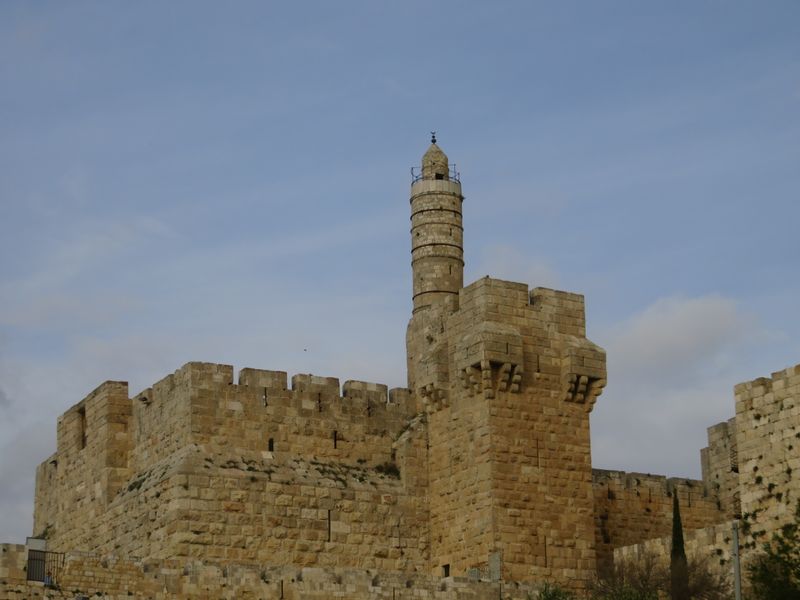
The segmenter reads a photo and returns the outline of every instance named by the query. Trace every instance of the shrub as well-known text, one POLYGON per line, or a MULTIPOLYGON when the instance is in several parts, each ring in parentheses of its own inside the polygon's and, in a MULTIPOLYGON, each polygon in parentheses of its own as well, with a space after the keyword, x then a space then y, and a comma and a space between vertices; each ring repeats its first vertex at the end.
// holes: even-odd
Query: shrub
POLYGON ((539 591, 538 600, 575 600, 575 596, 571 593, 557 586, 546 583, 539 591))
POLYGON ((763 552, 749 567, 750 582, 754 598, 758 600, 800 600, 800 501, 798 501, 794 521, 785 525, 778 531, 774 533, 771 542, 765 543, 763 547, 763 552))
POLYGON ((592 599, 597 600, 658 600, 659 590, 668 591, 669 587, 669 573, 663 564, 651 553, 644 553, 636 560, 618 562, 611 573, 595 582, 592 588, 592 599))
MULTIPOLYGON (((638 559, 618 563, 609 575, 598 580, 592 585, 591 596, 592 600, 656 600, 669 597, 671 584, 670 574, 666 562, 658 559, 654 554, 645 552, 638 559)), ((688 597, 694 600, 729 600, 731 596, 731 586, 726 575, 714 563, 712 556, 691 556, 687 561, 688 587, 688 597)))

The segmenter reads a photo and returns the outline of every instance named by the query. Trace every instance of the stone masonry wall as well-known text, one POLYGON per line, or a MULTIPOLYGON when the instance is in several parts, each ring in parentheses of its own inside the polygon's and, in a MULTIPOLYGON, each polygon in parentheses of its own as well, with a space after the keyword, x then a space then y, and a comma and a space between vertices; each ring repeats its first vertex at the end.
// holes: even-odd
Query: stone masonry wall
MULTIPOLYGON (((504 575, 510 579, 529 580, 556 580, 579 590, 591 580, 595 571, 589 417, 594 398, 566 399, 563 378, 567 352, 585 341, 583 296, 539 288, 529 292, 526 285, 487 281, 487 291, 478 302, 486 302, 487 318, 496 310, 498 320, 519 330, 524 355, 520 393, 498 390, 490 403, 493 467, 493 499, 497 523, 497 548, 503 557, 504 575)), ((605 379, 604 355, 599 352, 584 364, 582 356, 578 369, 605 379)))
POLYGON ((599 572, 606 573, 612 569, 616 549, 672 534, 672 495, 678 493, 683 526, 688 535, 691 531, 719 523, 727 520, 727 512, 719 505, 716 491, 707 489, 702 481, 686 479, 668 478, 655 475, 602 470, 594 470, 593 475, 596 536, 599 572))
POLYGON ((582 296, 538 288, 531 291, 523 284, 484 278, 461 290, 457 301, 446 301, 413 315, 408 334, 409 383, 424 402, 429 424, 431 566, 435 571, 461 575, 471 570, 486 572, 496 565, 507 580, 556 580, 579 590, 594 575, 595 557, 588 414, 605 381, 605 353, 586 340, 582 296))
POLYGON ((753 547, 770 538, 772 533, 791 520, 800 497, 800 364, 772 374, 770 378, 760 378, 737 385, 734 391, 736 399, 736 424, 743 533, 750 534, 744 541, 747 547, 753 547))
POLYGON ((222 564, 211 561, 146 561, 134 562, 82 554, 70 553, 56 579, 57 588, 45 588, 42 583, 26 581, 24 570, 25 546, 3 545, 0 555, 0 600, 45 599, 71 600, 82 597, 103 600, 184 600, 203 598, 233 600, 283 599, 287 600, 345 598, 356 600, 494 600, 500 597, 509 600, 528 600, 538 597, 536 586, 525 584, 473 581, 463 578, 385 573, 368 570, 331 569, 222 564))
MULTIPOLYGON (((34 532, 40 535, 45 534, 56 543, 73 537, 87 531, 93 521, 105 511, 105 506, 120 490, 128 477, 128 465, 130 402, 127 397, 127 384, 120 382, 104 382, 82 401, 71 408, 57 422, 57 452, 46 460, 37 470, 36 500, 34 516, 34 532)), ((171 435, 181 435, 179 429, 171 435)))
POLYGON ((491 444, 488 407, 484 402, 465 399, 428 415, 430 437, 428 459, 430 478, 430 502, 431 564, 434 573, 443 574, 446 564, 451 574, 462 576, 471 568, 487 568, 490 553, 494 553, 491 472, 490 456, 491 444))
POLYGON ((739 475, 738 452, 736 430, 736 418, 731 419, 708 428, 708 447, 701 449, 701 460, 703 480, 708 488, 716 491, 719 497, 720 502, 729 519, 738 518, 741 514, 741 503, 739 485, 739 475))
MULTIPOLYGON (((684 530, 684 545, 688 559, 692 561, 705 562, 709 568, 718 568, 727 575, 732 575, 732 564, 731 560, 732 544, 732 522, 726 521, 721 523, 700 529, 684 530)), ((671 550, 671 535, 652 539, 634 545, 618 547, 613 550, 613 557, 616 564, 641 561, 646 554, 652 557, 666 569, 669 565, 671 550)))
POLYGON ((287 390, 285 373, 244 369, 234 386, 232 366, 191 363, 128 401, 126 384, 106 383, 61 419, 59 451, 38 469, 36 526, 47 532, 49 549, 94 551, 124 556, 162 558, 181 556, 281 564, 368 567, 412 572, 426 568, 428 551, 427 477, 407 470, 424 470, 425 437, 424 420, 414 420, 414 406, 408 392, 365 382, 346 382, 341 397, 337 379, 301 375, 293 377, 291 390, 287 390), (115 424, 112 438, 103 428, 108 420, 115 424), (109 397, 117 408, 110 420, 109 397), (86 410, 86 423, 79 422, 81 409, 86 410))
POLYGON ((510 291, 496 306, 501 319, 519 328, 525 355, 522 393, 498 393, 492 405, 493 435, 492 443, 496 466, 494 496, 496 506, 500 507, 498 522, 498 541, 508 575, 515 579, 557 580, 579 589, 594 577, 595 569, 589 428, 589 417, 596 395, 589 391, 584 395, 571 395, 565 375, 589 376, 605 383, 605 354, 586 339, 583 296, 539 288, 529 291, 525 287, 510 291))

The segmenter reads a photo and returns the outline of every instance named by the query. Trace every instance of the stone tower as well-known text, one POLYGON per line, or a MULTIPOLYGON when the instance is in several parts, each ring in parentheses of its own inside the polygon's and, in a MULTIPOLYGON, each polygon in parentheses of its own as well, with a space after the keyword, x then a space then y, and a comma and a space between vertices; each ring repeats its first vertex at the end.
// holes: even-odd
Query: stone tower
POLYGON ((463 286, 463 240, 461 184, 456 173, 450 169, 447 156, 439 147, 433 136, 431 145, 423 157, 420 173, 413 181, 411 191, 411 221, 414 312, 426 309, 432 304, 448 296, 455 296, 463 286))
POLYGON ((435 574, 462 573, 472 569, 508 580, 567 579, 577 588, 592 578, 596 568, 589 428, 589 413, 606 380, 605 352, 585 338, 584 300, 581 295, 486 278, 463 288, 461 186, 441 149, 434 142, 422 158, 421 175, 413 180, 411 194, 414 310, 407 331, 409 387, 425 408, 428 425, 428 472, 430 480, 430 568, 435 574))

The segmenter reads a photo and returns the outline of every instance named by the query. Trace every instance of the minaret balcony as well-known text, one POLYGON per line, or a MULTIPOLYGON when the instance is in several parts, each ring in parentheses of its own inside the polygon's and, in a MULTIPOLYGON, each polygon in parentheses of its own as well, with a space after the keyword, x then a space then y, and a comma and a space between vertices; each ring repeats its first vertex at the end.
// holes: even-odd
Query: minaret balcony
POLYGON ((424 172, 423 167, 411 167, 412 184, 422 180, 445 180, 460 183, 460 173, 455 169, 456 165, 455 164, 448 166, 448 173, 446 174, 440 172, 432 173, 424 172))

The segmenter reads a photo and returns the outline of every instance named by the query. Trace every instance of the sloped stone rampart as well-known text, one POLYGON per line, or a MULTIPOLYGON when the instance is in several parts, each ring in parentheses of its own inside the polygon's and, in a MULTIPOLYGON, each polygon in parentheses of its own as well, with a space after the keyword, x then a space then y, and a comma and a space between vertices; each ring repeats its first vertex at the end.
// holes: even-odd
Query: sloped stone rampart
POLYGON ((362 570, 285 567, 266 567, 255 564, 245 564, 171 560, 134 562, 75 553, 69 553, 56 581, 57 588, 49 588, 38 582, 27 582, 21 569, 9 570, 8 563, 19 565, 19 556, 0 558, 0 600, 64 599, 87 598, 94 600, 286 600, 346 598, 352 600, 495 600, 500 597, 509 600, 529 600, 537 597, 537 585, 479 581, 456 577, 441 578, 432 576, 362 570))

